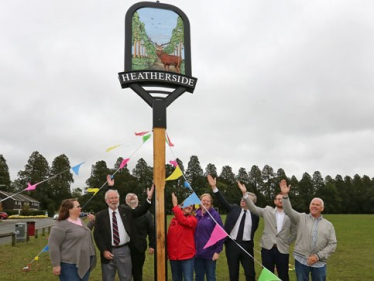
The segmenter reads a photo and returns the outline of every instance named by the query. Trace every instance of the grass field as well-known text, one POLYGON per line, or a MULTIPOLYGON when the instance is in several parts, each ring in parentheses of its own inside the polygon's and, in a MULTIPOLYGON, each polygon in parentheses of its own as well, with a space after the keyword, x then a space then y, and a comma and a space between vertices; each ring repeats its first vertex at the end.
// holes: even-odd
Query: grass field
MULTIPOLYGON (((337 236, 338 244, 337 251, 332 255, 328 261, 328 281, 363 281, 374 280, 374 215, 326 215, 325 217, 334 224, 337 236)), ((0 281, 41 281, 58 280, 58 278, 52 275, 52 269, 49 257, 48 252, 44 252, 39 256, 39 260, 33 262, 29 272, 23 272, 23 268, 34 259, 34 258, 44 247, 47 243, 47 237, 40 237, 37 239, 31 238, 30 243, 19 243, 13 247, 6 245, 0 246, 0 281)), ((255 236, 255 258, 258 262, 256 265, 256 274, 258 278, 261 271, 261 257, 259 243, 263 227, 263 221, 260 219, 260 225, 255 236)), ((228 273, 224 251, 220 256, 217 266, 217 281, 228 281, 228 273)), ((154 263, 153 256, 147 255, 146 263, 144 267, 144 281, 150 281, 154 280, 153 275, 154 263)), ((90 281, 101 281, 101 274, 100 263, 91 273, 90 281)), ((294 271, 290 271, 291 281, 295 281, 296 279, 294 271)), ((246 280, 242 273, 240 281, 246 280)), ((290 264, 294 264, 293 257, 290 264)), ((170 273, 168 280, 171 280, 170 273)))

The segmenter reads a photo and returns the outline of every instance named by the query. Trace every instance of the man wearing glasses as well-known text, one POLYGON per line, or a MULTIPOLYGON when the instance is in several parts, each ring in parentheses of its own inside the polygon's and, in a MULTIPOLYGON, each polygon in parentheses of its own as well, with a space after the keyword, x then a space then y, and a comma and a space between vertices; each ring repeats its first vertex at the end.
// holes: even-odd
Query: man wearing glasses
POLYGON ((289 281, 289 276, 288 272, 289 268, 289 246, 295 239, 297 230, 295 225, 291 221, 289 217, 283 212, 282 193, 277 194, 274 200, 275 207, 267 206, 264 208, 257 207, 252 201, 247 194, 246 186, 238 181, 238 188, 242 191, 244 199, 250 211, 255 214, 264 219, 264 229, 260 244, 261 247, 262 265, 270 271, 274 273, 275 266, 276 267, 279 278, 284 281, 289 281))

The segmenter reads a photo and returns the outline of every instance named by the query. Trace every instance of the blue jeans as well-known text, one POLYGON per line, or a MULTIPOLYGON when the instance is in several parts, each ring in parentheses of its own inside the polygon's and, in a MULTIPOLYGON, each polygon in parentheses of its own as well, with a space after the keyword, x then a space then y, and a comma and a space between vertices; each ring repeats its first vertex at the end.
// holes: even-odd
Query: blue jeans
POLYGON ((306 265, 301 264, 301 263, 296 260, 295 261, 295 267, 297 279, 299 281, 309 281, 309 275, 311 272, 312 281, 326 281, 326 265, 320 268, 311 267, 306 265))
POLYGON ((216 281, 216 261, 212 261, 211 259, 195 258, 194 267, 195 265, 195 281, 204 281, 205 273, 207 277, 207 281, 216 281))
POLYGON ((173 281, 193 281, 194 263, 194 258, 190 258, 192 259, 182 260, 170 260, 170 264, 171 268, 172 276, 173 281))
POLYGON ((60 281, 87 281, 89 280, 90 270, 88 270, 84 277, 81 279, 78 274, 78 270, 77 269, 76 264, 72 264, 66 263, 61 262, 61 272, 59 276, 60 281))

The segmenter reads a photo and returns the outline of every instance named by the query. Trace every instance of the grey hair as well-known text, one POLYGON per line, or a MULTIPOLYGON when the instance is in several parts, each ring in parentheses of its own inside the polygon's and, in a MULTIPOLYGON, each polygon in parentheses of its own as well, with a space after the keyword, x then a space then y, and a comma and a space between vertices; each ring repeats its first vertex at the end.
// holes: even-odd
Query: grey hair
POLYGON ((250 196, 251 199, 254 204, 257 202, 257 197, 254 193, 250 192, 247 192, 248 196, 250 196))
POLYGON ((120 196, 118 190, 114 189, 108 189, 110 190, 106 191, 105 196, 105 200, 109 199, 106 197, 108 197, 108 193, 112 191, 116 193, 117 193, 117 194, 120 199, 120 196))

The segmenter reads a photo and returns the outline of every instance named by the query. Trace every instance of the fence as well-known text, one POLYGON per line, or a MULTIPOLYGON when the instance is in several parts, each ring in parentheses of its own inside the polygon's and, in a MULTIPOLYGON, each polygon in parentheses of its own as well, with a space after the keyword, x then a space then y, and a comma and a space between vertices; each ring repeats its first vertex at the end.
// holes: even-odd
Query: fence
MULTIPOLYGON (((52 225, 49 226, 41 227, 42 228, 35 229, 35 233, 34 237, 37 239, 39 235, 39 231, 41 231, 41 236, 45 236, 46 234, 46 229, 49 235, 51 230, 52 225)), ((10 233, 6 233, 0 234, 0 238, 11 237, 11 245, 14 246, 15 246, 16 242, 16 232, 8 232, 10 233)), ((30 239, 30 237, 28 233, 27 232, 26 241, 27 243, 30 239)))

